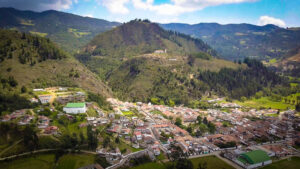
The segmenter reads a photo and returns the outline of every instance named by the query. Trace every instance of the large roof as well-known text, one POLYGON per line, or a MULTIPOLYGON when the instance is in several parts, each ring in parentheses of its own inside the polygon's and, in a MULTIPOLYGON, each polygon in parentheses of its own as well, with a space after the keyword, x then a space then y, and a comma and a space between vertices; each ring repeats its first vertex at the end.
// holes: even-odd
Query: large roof
POLYGON ((69 108, 83 108, 85 105, 85 103, 69 103, 64 107, 69 108))
POLYGON ((241 154, 241 156, 245 158, 245 161, 246 159, 248 163, 253 164, 259 163, 270 160, 270 158, 266 152, 261 150, 255 150, 253 151, 241 154))

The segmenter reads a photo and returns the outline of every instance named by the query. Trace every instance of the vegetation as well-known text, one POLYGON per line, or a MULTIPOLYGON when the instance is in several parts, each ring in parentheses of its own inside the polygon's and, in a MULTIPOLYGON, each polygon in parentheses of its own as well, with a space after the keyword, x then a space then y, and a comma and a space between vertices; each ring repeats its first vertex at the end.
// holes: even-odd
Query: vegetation
POLYGON ((234 60, 237 62, 242 60, 246 57, 254 57, 258 59, 270 60, 272 62, 285 56, 292 50, 297 47, 299 47, 299 42, 300 31, 295 29, 286 29, 278 27, 274 25, 259 26, 247 24, 232 24, 222 25, 215 23, 203 23, 199 24, 192 25, 182 24, 162 24, 161 26, 166 29, 176 31, 190 35, 200 38, 214 48, 219 53, 222 58, 227 59, 234 60))
POLYGON ((90 164, 94 164, 95 162, 95 157, 94 155, 82 154, 63 154, 60 156, 55 155, 57 154, 37 154, 35 155, 31 155, 27 157, 23 157, 13 160, 6 161, 4 162, 0 162, 1 168, 11 169, 15 168, 22 169, 41 169, 39 168, 47 169, 51 169, 55 168, 62 169, 68 168, 69 169, 76 169, 90 164))
MULTIPOLYGON (((127 58, 131 58, 143 54, 148 54, 160 49, 162 50, 166 49, 171 55, 184 55, 191 53, 204 52, 214 56, 216 55, 215 51, 199 39, 195 39, 183 34, 163 30, 159 25, 145 21, 133 20, 118 27, 97 36, 86 46, 85 50, 76 56, 77 58, 93 71, 97 73, 103 80, 127 58)), ((138 72, 136 70, 138 62, 136 62, 136 66, 132 65, 130 71, 133 75, 138 72)))
POLYGON ((295 169, 299 168, 300 162, 300 158, 298 157, 291 157, 290 159, 286 159, 275 162, 274 162, 271 164, 264 167, 262 168, 265 169, 279 169, 284 168, 295 169))
POLYGON ((18 57, 20 63, 24 64, 28 63, 33 66, 34 65, 38 62, 40 62, 44 61, 48 59, 60 59, 68 57, 65 53, 58 48, 48 39, 35 36, 27 35, 29 34, 21 33, 16 31, 12 31, 0 29, 0 62, 4 61, 6 59, 10 59, 14 57, 18 57))
MULTIPOLYGON (((67 55, 53 44, 49 39, 33 36, 29 34, 6 30, 0 30, 0 47, 1 45, 0 54, 0 75, 2 85, 8 85, 12 87, 18 86, 17 88, 21 91, 23 85, 27 90, 30 93, 32 88, 42 88, 52 86, 79 86, 87 90, 107 96, 111 95, 110 89, 106 85, 101 82, 102 81, 80 63, 72 57, 67 55)), ((2 99, 14 101, 12 98, 14 93, 10 92, 8 97, 2 99)), ((16 105, 17 106, 26 102, 19 101, 16 105)), ((1 99, 4 92, 1 91, 1 99)), ((22 99, 14 97, 17 99, 22 99)))
POLYGON ((109 22, 104 20, 80 16, 57 11, 46 11, 41 13, 29 11, 21 11, 11 8, 0 8, 0 18, 5 18, 0 21, 0 28, 12 28, 24 32, 30 33, 34 35, 45 37, 49 38, 56 43, 65 50, 71 53, 77 52, 80 48, 87 44, 91 39, 99 33, 103 32, 112 28, 115 26, 119 25, 119 23, 113 22, 109 22))

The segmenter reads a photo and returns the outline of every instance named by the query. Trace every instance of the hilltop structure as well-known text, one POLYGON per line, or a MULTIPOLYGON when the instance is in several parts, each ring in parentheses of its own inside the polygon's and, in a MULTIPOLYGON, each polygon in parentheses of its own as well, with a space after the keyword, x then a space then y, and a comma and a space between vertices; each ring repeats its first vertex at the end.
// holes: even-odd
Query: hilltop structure
POLYGON ((67 113, 72 114, 85 113, 87 109, 86 106, 86 104, 84 103, 69 103, 63 108, 63 112, 64 111, 67 113))

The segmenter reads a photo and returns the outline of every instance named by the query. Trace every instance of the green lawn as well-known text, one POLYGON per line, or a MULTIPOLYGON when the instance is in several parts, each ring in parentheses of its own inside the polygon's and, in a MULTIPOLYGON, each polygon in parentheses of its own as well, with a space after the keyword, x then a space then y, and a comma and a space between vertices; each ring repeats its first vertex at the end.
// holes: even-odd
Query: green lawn
POLYGON ((135 114, 131 111, 122 111, 122 114, 126 116, 130 116, 135 114))
POLYGON ((292 157, 291 160, 286 159, 275 162, 269 165, 262 168, 263 169, 299 169, 300 167, 300 157, 292 157))
POLYGON ((274 117, 276 117, 280 116, 276 113, 272 113, 274 114, 265 114, 265 116, 274 117))
POLYGON ((207 156, 205 157, 197 158, 191 159, 191 160, 193 164, 194 168, 197 168, 199 164, 199 163, 203 163, 206 162, 207 164, 207 169, 234 169, 234 168, 217 157, 215 156, 207 156))
MULTIPOLYGON (((28 157, 22 158, 7 162, 0 162, 0 168, 7 169, 53 169, 55 165, 55 158, 54 154, 38 154, 40 155, 35 155, 28 157)), ((57 167, 54 168, 56 169, 76 169, 90 164, 94 164, 95 157, 94 155, 84 154, 67 154, 63 156, 58 160, 57 167)))
POLYGON ((65 155, 59 159, 57 168, 55 169, 76 169, 80 167, 86 166, 87 165, 96 163, 94 161, 95 157, 94 155, 80 154, 68 154, 66 155, 65 155))
POLYGON ((22 158, 7 162, 0 162, 0 168, 7 169, 52 169, 54 168, 54 164, 55 158, 53 154, 42 154, 40 155, 32 156, 30 157, 22 158))
POLYGON ((87 112, 87 115, 93 117, 97 117, 98 115, 96 111, 97 110, 92 109, 94 108, 89 108, 87 112))
POLYGON ((137 166, 130 168, 132 169, 166 169, 166 168, 163 164, 154 162, 149 162, 151 163, 147 163, 137 166))
POLYGON ((254 108, 258 109, 263 107, 264 108, 270 108, 274 109, 287 110, 289 108, 294 108, 294 105, 289 104, 282 102, 284 101, 278 102, 276 102, 271 100, 267 97, 262 97, 258 99, 252 98, 254 99, 247 100, 243 102, 237 101, 235 101, 236 103, 242 106, 254 108))
MULTIPOLYGON (((194 169, 198 168, 198 164, 201 162, 202 163, 205 161, 207 164, 207 169, 234 169, 234 168, 223 161, 217 157, 215 156, 208 156, 204 157, 191 159, 192 163, 193 163, 194 169)), ((163 163, 153 162, 149 162, 151 163, 147 163, 137 166, 136 166, 131 169, 167 169, 167 165, 161 164, 163 163)))

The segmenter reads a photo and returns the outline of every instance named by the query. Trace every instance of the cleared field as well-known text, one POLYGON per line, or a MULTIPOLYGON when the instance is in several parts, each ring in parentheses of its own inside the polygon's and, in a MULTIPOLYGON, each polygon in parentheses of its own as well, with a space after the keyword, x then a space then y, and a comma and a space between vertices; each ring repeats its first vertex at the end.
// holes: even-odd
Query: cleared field
POLYGON ((131 111, 123 111, 122 114, 126 116, 130 116, 135 114, 131 111))
POLYGON ((194 168, 198 168, 199 163, 203 163, 206 162, 207 164, 207 169, 234 169, 234 168, 217 157, 215 156, 208 156, 204 157, 198 158, 191 159, 191 160, 193 164, 194 168))
POLYGON ((271 164, 262 168, 263 169, 299 169, 300 167, 300 157, 292 157, 290 160, 288 159, 281 160, 277 162, 271 164))
POLYGON ((63 155, 58 161, 56 165, 55 162, 55 155, 53 154, 40 154, 38 155, 33 155, 29 157, 22 158, 6 162, 0 162, 0 168, 7 169, 54 169, 52 168, 59 169, 75 169, 91 164, 95 164, 94 160, 95 156, 94 155, 82 154, 69 154, 63 155))
POLYGON ((75 169, 91 164, 95 163, 94 162, 95 157, 93 155, 81 154, 69 154, 65 155, 59 159, 57 168, 55 169, 75 169))
MULTIPOLYGON (((206 162, 207 164, 207 168, 205 169, 234 169, 234 168, 217 157, 215 156, 205 156, 207 157, 202 157, 198 158, 190 159, 193 164, 194 168, 194 169, 198 168, 199 163, 203 163, 206 162)), ((150 162, 152 163, 147 163, 137 166, 133 167, 133 169, 167 169, 167 165, 163 164, 164 163, 160 163, 150 162)))
POLYGON ((24 158, 18 159, 12 161, 6 162, 1 162, 0 164, 0 168, 7 169, 50 169, 54 168, 54 164, 55 160, 54 154, 40 154, 42 155, 38 155, 24 158))
POLYGON ((271 100, 267 97, 262 97, 258 99, 254 99, 243 101, 245 102, 235 101, 235 102, 240 105, 247 107, 255 108, 259 109, 260 108, 270 108, 274 109, 287 110, 289 108, 293 108, 296 106, 289 104, 282 102, 284 101, 278 102, 276 102, 271 100))

